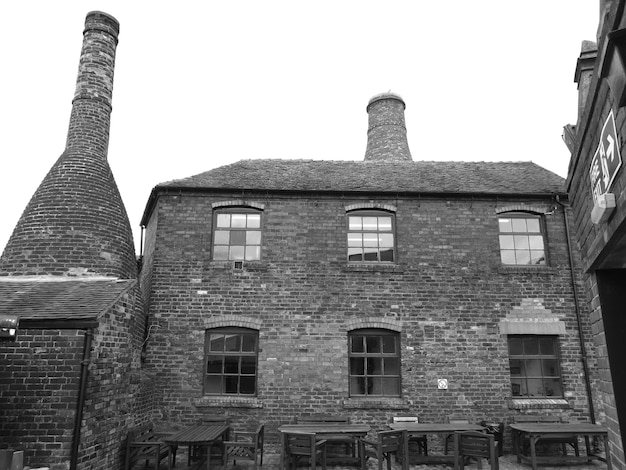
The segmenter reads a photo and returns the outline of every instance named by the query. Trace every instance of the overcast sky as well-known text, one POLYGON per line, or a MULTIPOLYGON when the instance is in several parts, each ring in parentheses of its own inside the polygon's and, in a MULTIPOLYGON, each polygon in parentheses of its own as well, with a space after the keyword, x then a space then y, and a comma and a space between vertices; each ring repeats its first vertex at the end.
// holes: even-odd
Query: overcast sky
POLYGON ((577 85, 572 80, 583 40, 596 40, 599 11, 598 0, 456 0, 240 1, 34 0, 1 2, 0 44, 3 70, 0 76, 0 172, 3 196, 0 206, 0 250, 4 248, 25 206, 64 148, 77 73, 85 15, 96 9, 113 15, 121 24, 115 74, 109 159, 139 247, 140 221, 151 190, 158 183, 189 176, 244 159, 276 158, 294 159, 363 160, 366 144, 368 99, 389 90, 404 97, 408 140, 413 160, 532 161, 565 178, 570 156, 562 138, 562 127, 577 120, 577 85))

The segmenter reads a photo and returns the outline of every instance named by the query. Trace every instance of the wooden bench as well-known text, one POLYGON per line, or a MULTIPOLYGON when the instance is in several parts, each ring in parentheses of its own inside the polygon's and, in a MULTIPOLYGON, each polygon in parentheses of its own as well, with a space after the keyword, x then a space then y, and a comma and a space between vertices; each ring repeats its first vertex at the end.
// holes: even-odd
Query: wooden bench
MULTIPOLYGON (((167 457, 169 464, 170 450, 169 446, 163 443, 162 438, 168 434, 164 433, 157 433, 152 424, 148 423, 143 425, 135 427, 129 430, 127 438, 125 468, 126 470, 130 470, 132 466, 137 462, 145 460, 146 466, 150 463, 154 466, 155 470, 159 468, 160 461, 167 457)), ((174 449, 174 460, 176 451, 174 449)))
MULTIPOLYGON (((571 445, 573 447, 576 456, 580 456, 578 439, 575 435, 574 437, 543 437, 539 439, 537 443, 550 444, 560 444, 562 449, 563 455, 567 455, 567 445, 571 445)), ((540 415, 519 415, 514 418, 515 423, 567 423, 562 418, 554 416, 540 415)), ((530 445, 526 442, 521 442, 522 450, 530 445)))

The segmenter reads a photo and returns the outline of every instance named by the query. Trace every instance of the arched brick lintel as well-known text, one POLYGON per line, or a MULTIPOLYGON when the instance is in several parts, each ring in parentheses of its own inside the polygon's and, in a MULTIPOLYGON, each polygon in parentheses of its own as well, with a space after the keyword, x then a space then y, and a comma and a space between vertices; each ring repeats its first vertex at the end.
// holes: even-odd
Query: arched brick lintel
POLYGON ((212 203, 212 208, 214 209, 226 207, 243 206, 255 208, 261 210, 265 210, 265 204, 257 202, 251 201, 247 201, 240 199, 237 200, 219 201, 212 203))
POLYGON ((523 205, 510 205, 508 206, 496 207, 494 211, 498 214, 509 212, 528 212, 538 214, 545 214, 551 210, 546 207, 531 206, 523 205))
POLYGON ((262 322, 259 319, 250 317, 233 315, 226 315, 207 319, 204 323, 205 329, 208 329, 224 327, 236 327, 260 330, 262 322))
POLYGON ((381 329, 385 329, 395 331, 399 333, 402 331, 402 322, 394 319, 380 318, 361 318, 355 319, 349 321, 347 325, 347 331, 349 332, 358 329, 370 328, 381 329))
POLYGON ((397 212, 397 207, 393 205, 389 204, 373 203, 359 203, 345 206, 345 211, 348 212, 356 210, 369 209, 373 209, 384 210, 393 212, 397 212))

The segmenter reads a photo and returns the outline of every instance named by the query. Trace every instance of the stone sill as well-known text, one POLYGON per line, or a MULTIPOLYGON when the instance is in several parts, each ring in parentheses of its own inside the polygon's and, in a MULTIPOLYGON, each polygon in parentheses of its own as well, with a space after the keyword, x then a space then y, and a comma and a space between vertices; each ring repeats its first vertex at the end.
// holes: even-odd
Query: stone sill
POLYGON ((508 266, 502 265, 498 267, 498 273, 503 274, 557 274, 557 269, 553 267, 549 266, 508 266))
POLYGON ((404 272, 405 268, 394 263, 349 263, 343 266, 342 270, 348 272, 404 272))
POLYGON ((343 409, 378 409, 401 410, 408 410, 410 407, 408 400, 403 398, 378 398, 374 399, 370 398, 348 398, 343 401, 343 409))
POLYGON ((510 398, 508 401, 508 408, 511 409, 521 410, 536 409, 570 409, 571 406, 568 400, 564 398, 535 398, 537 399, 529 398, 525 399, 517 398, 510 398))
POLYGON ((263 408, 262 402, 256 397, 238 397, 216 396, 204 396, 193 399, 193 405, 199 408, 219 408, 223 407, 234 408, 263 408))

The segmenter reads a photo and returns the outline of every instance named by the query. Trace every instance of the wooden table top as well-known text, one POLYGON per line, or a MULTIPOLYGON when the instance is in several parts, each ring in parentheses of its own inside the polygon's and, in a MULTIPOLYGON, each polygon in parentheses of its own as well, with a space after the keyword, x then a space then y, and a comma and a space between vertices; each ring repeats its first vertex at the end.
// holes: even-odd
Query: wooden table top
POLYGON ((183 429, 173 434, 163 438, 163 441, 168 444, 179 444, 183 445, 187 444, 191 445, 193 444, 210 443, 229 431, 230 427, 228 425, 220 424, 215 425, 194 425, 183 429))
POLYGON ((587 435, 592 434, 604 434, 608 433, 608 429, 600 425, 589 423, 540 423, 523 422, 519 423, 511 423, 510 425, 511 429, 521 432, 536 434, 558 434, 562 433, 587 435))
POLYGON ((404 422, 399 422, 390 424, 391 429, 398 430, 406 430, 409 432, 438 433, 443 433, 447 432, 452 433, 455 431, 481 431, 485 429, 484 427, 476 424, 466 423, 426 423, 404 422))
POLYGON ((305 432, 319 434, 367 434, 371 429, 369 425, 361 424, 337 423, 302 423, 298 424, 289 424, 281 425, 278 429, 279 432, 305 432))

